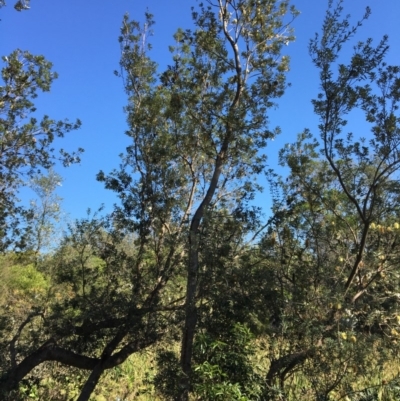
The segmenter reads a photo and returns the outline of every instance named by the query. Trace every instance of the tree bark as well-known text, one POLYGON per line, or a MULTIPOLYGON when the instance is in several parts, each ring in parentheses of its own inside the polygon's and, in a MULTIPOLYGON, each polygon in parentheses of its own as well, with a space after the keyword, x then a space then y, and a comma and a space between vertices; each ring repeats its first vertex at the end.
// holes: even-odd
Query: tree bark
MULTIPOLYGON (((198 233, 201 221, 204 215, 204 212, 210 204, 216 191, 218 184, 228 153, 229 147, 233 139, 233 131, 230 119, 233 115, 227 117, 225 128, 225 136, 220 149, 216 158, 213 174, 206 194, 196 211, 191 222, 189 237, 189 254, 185 316, 185 324, 183 333, 181 353, 181 366, 183 374, 181 385, 182 390, 180 396, 181 401, 189 401, 191 364, 195 331, 197 320, 196 295, 197 289, 197 281, 199 265, 199 243, 198 233)), ((232 38, 228 32, 226 22, 223 22, 223 28, 224 34, 231 47, 234 54, 236 78, 236 90, 235 95, 229 108, 229 113, 233 112, 237 106, 242 92, 242 79, 241 74, 242 70, 238 45, 232 38)), ((219 1, 220 10, 226 10, 227 3, 224 7, 221 1, 219 1)))
POLYGON ((109 356, 106 360, 102 361, 103 359, 84 356, 57 346, 56 342, 52 339, 47 341, 37 350, 21 361, 16 367, 11 369, 0 378, 0 395, 5 394, 16 388, 21 380, 27 375, 36 367, 42 363, 48 361, 55 361, 70 367, 74 367, 86 370, 94 370, 102 362, 103 371, 112 368, 121 364, 132 354, 149 346, 155 343, 158 338, 154 337, 149 337, 128 343, 119 351, 109 356))
POLYGON ((266 383, 268 388, 272 387, 274 383, 274 378, 279 377, 281 387, 283 387, 283 383, 286 375, 297 366, 303 363, 307 359, 313 355, 315 351, 314 349, 307 349, 309 350, 302 351, 284 356, 275 360, 272 360, 268 373, 266 377, 266 383))
POLYGON ((106 364, 111 355, 126 335, 126 329, 124 328, 119 331, 116 335, 107 345, 103 351, 102 355, 100 360, 92 371, 83 388, 82 389, 77 401, 88 401, 101 376, 106 368, 106 364))
POLYGON ((183 376, 181 386, 182 388, 181 401, 187 401, 190 389, 191 359, 192 359, 193 343, 197 319, 196 297, 199 260, 199 243, 198 232, 201 221, 204 215, 204 211, 210 204, 215 193, 222 170, 224 157, 228 148, 229 142, 226 138, 223 144, 220 152, 217 157, 213 176, 210 183, 207 193, 194 215, 191 223, 189 235, 189 248, 190 246, 187 283, 185 313, 185 324, 183 334, 181 352, 181 367, 183 372, 183 376))

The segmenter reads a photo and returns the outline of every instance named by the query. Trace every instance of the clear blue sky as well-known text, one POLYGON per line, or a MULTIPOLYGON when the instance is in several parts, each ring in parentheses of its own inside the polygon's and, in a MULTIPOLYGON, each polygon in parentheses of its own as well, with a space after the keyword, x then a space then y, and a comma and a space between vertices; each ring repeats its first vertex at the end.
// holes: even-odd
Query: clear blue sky
MULTIPOLYGON (((85 149, 81 164, 56 170, 65 178, 58 194, 64 199, 63 208, 72 218, 84 216, 88 207, 95 209, 103 202, 109 209, 116 200, 113 193, 104 189, 94 178, 100 169, 107 173, 119 165, 119 154, 124 152, 129 139, 123 134, 127 127, 122 109, 126 102, 121 81, 112 73, 118 68, 119 56, 118 36, 123 14, 128 12, 133 19, 142 20, 146 8, 156 16, 155 34, 152 39, 153 47, 152 56, 162 67, 170 62, 168 45, 173 44, 172 35, 178 27, 186 28, 191 26, 190 7, 198 5, 195 0, 95 0, 31 0, 31 10, 18 13, 13 8, 14 0, 8 0, 8 5, 0 10, 0 55, 7 55, 17 48, 44 55, 52 63, 59 76, 50 93, 42 94, 37 100, 38 114, 46 114, 55 119, 80 118, 83 123, 82 128, 59 141, 56 145, 71 150, 81 147, 85 149)), ((287 78, 292 85, 279 103, 279 107, 270 113, 271 127, 279 125, 282 130, 282 135, 268 146, 269 165, 278 169, 277 162, 278 151, 286 143, 294 141, 297 134, 307 127, 317 134, 317 121, 314 116, 310 100, 318 94, 318 73, 311 64, 307 49, 309 39, 320 29, 328 0, 298 0, 292 2, 302 12, 294 23, 296 42, 284 49, 291 58, 291 70, 287 78)), ((373 37, 376 42, 385 34, 389 35, 391 47, 387 61, 391 64, 400 64, 400 0, 345 0, 345 12, 351 14, 354 21, 363 15, 366 5, 372 7, 372 15, 359 32, 358 40, 373 37)), ((258 201, 268 207, 268 189, 258 201)), ((354 121, 354 125, 364 129, 362 121, 354 121)))

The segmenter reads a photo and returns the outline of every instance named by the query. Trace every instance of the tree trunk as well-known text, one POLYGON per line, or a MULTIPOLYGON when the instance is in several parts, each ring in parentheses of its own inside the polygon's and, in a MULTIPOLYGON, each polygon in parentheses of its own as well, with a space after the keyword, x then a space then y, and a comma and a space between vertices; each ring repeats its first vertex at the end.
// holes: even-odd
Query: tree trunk
POLYGON ((183 376, 181 384, 182 392, 180 397, 181 401, 188 401, 190 386, 191 364, 194 337, 197 320, 196 295, 197 289, 197 281, 199 265, 199 228, 206 209, 210 204, 215 193, 220 176, 222 172, 223 162, 229 145, 228 134, 217 157, 213 175, 206 195, 194 215, 191 224, 189 235, 189 246, 190 248, 189 255, 186 300, 185 313, 185 324, 183 334, 181 350, 181 365, 183 376))

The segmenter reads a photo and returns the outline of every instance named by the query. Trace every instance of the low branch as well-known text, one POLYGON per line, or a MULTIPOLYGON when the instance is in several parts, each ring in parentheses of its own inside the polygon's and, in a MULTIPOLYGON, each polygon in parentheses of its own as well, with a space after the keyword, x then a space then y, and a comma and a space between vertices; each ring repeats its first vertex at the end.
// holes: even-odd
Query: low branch
POLYGON ((17 354, 15 346, 22 332, 22 331, 29 322, 34 318, 38 316, 40 316, 44 317, 44 315, 42 311, 32 311, 27 317, 21 324, 18 329, 17 332, 10 342, 9 347, 10 347, 10 351, 11 363, 13 369, 17 366, 16 360, 16 356, 17 354))
POLYGON ((310 357, 314 355, 316 349, 313 348, 306 350, 284 356, 272 361, 266 378, 266 383, 269 387, 273 386, 274 379, 278 376, 281 382, 283 381, 285 376, 292 370, 297 366, 301 364, 307 360, 310 357))
POLYGON ((181 297, 174 300, 170 303, 164 306, 157 306, 145 308, 140 308, 124 317, 118 318, 108 318, 104 320, 96 322, 86 322, 79 326, 74 326, 71 331, 76 335, 81 336, 85 336, 90 335, 99 331, 99 330, 116 328, 120 327, 125 324, 134 317, 141 317, 149 313, 154 313, 168 311, 176 311, 182 309, 184 306, 184 304, 176 304, 177 302, 181 302, 185 297, 181 297))
POLYGON ((127 333, 126 328, 121 328, 111 341, 107 344, 102 353, 100 360, 90 374, 85 384, 82 389, 77 401, 88 401, 101 376, 106 368, 107 362, 114 351, 119 345, 127 333))
MULTIPOLYGON (((19 363, 16 367, 11 369, 0 377, 0 395, 9 392, 17 387, 20 381, 35 368, 44 362, 49 361, 55 361, 67 366, 87 370, 93 370, 102 362, 101 358, 88 357, 84 355, 81 355, 58 346, 53 338, 43 344, 40 348, 29 355, 19 363)), ((153 344, 158 340, 158 336, 146 336, 146 338, 142 338, 128 343, 120 350, 107 358, 103 363, 104 370, 110 369, 121 364, 132 354, 148 347, 153 344)))

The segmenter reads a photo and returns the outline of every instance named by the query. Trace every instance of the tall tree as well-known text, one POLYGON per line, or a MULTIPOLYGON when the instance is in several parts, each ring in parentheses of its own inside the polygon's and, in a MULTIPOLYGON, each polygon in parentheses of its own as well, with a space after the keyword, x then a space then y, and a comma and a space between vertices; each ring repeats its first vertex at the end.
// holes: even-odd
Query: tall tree
POLYGON ((290 168, 290 176, 279 184, 284 194, 275 198, 275 230, 270 231, 261 245, 268 259, 276 259, 268 269, 274 269, 274 281, 277 289, 278 309, 270 311, 272 320, 278 323, 275 331, 289 350, 273 358, 267 377, 267 384, 271 389, 277 384, 283 392, 285 379, 297 368, 309 379, 310 389, 304 398, 327 399, 334 390, 339 390, 342 396, 351 391, 358 375, 370 376, 377 366, 383 367, 386 359, 395 349, 398 327, 395 294, 398 290, 398 274, 395 268, 399 255, 398 240, 399 198, 400 137, 398 109, 400 82, 400 67, 387 65, 384 61, 388 48, 386 36, 374 47, 371 39, 356 44, 349 63, 339 62, 342 49, 349 43, 370 12, 368 8, 363 19, 352 28, 348 17, 343 18, 342 0, 335 5, 331 0, 320 34, 311 40, 309 49, 313 61, 320 73, 321 92, 313 102, 316 114, 320 117, 321 146, 308 130, 300 135, 298 142, 286 146, 281 152, 281 162, 290 168), (370 132, 356 133, 346 132, 347 121, 357 109, 364 113, 366 124, 370 124, 370 132), (379 343, 380 349, 372 366, 369 360, 379 343))
MULTIPOLYGON (((226 1, 221 0, 216 4, 207 1, 208 7, 200 3, 200 12, 193 11, 194 30, 178 30, 175 35, 176 45, 172 47, 173 64, 157 78, 155 63, 148 58, 145 46, 148 33, 134 34, 138 26, 125 20, 121 42, 123 51, 122 66, 125 73, 125 88, 131 99, 127 109, 130 128, 128 134, 134 142, 124 159, 123 169, 107 178, 100 176, 108 186, 121 194, 123 209, 118 210, 125 216, 133 213, 139 227, 139 234, 144 242, 151 236, 161 245, 167 244, 168 263, 161 270, 164 281, 172 273, 171 258, 178 250, 177 244, 182 244, 187 271, 185 318, 181 351, 182 385, 182 400, 186 400, 190 389, 191 362, 197 315, 198 276, 201 262, 201 224, 213 209, 226 208, 231 213, 251 198, 257 187, 254 181, 255 175, 263 170, 265 157, 260 151, 275 133, 267 129, 267 111, 272 105, 271 99, 282 95, 285 87, 285 73, 288 69, 288 58, 281 55, 281 48, 294 39, 288 25, 289 1, 226 1), (132 182, 132 173, 139 173, 139 180, 132 182)), ((148 15, 147 30, 153 23, 148 15)), ((297 13, 292 7, 290 11, 293 18, 297 13)))
MULTIPOLYGON (((313 101, 316 114, 320 117, 320 129, 325 157, 338 180, 342 190, 355 209, 361 223, 360 234, 357 240, 357 253, 345 285, 345 291, 349 292, 362 260, 366 241, 371 223, 379 219, 375 212, 379 207, 380 189, 395 178, 400 166, 400 131, 398 127, 399 119, 395 114, 398 108, 400 84, 399 74, 400 70, 399 66, 388 66, 383 62, 388 48, 386 36, 376 47, 372 47, 372 39, 357 44, 354 48, 354 53, 348 65, 339 64, 337 76, 332 70, 332 65, 338 60, 341 48, 355 33, 357 27, 350 28, 347 20, 339 21, 342 9, 340 1, 338 6, 327 14, 321 38, 317 36, 310 44, 310 52, 314 63, 320 71, 320 75, 322 92, 317 100, 313 101), (354 139, 352 132, 343 137, 343 130, 347 123, 346 115, 356 108, 364 110, 366 121, 372 124, 371 130, 372 136, 368 143, 364 137, 354 139), (360 166, 356 170, 353 166, 355 162, 360 166)), ((371 10, 367 9, 364 19, 369 16, 371 10)))
POLYGON ((65 166, 79 162, 79 154, 84 150, 80 149, 75 153, 69 153, 60 148, 59 156, 54 152, 53 143, 56 137, 63 137, 66 133, 79 127, 80 121, 73 123, 66 121, 55 121, 46 116, 39 122, 33 117, 28 117, 36 111, 34 103, 39 91, 50 91, 53 80, 58 77, 52 70, 52 64, 42 56, 35 56, 26 51, 16 50, 8 56, 2 58, 4 65, 1 71, 3 84, 0 88, 0 250, 3 251, 11 246, 22 247, 26 245, 26 234, 21 226, 21 220, 28 219, 32 216, 29 211, 18 205, 17 193, 20 187, 27 184, 30 179, 39 173, 41 169, 47 170, 54 165, 56 161, 60 162, 65 166))

